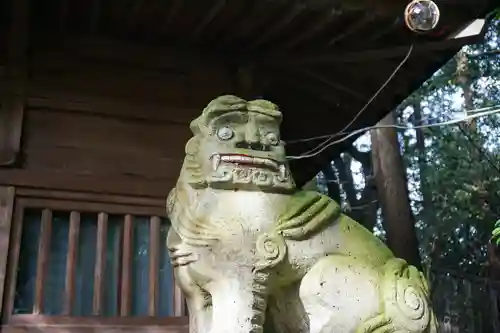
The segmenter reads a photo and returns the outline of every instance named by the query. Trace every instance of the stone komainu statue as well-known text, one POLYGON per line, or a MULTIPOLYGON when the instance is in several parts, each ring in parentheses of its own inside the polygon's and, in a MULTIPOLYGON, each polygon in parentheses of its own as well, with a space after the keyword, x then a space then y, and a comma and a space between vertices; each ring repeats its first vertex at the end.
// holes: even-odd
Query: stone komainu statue
POLYGON ((264 324, 275 332, 350 333, 436 332, 435 317, 429 305, 427 284, 421 272, 394 256, 382 242, 359 224, 341 213, 339 204, 319 193, 296 189, 286 161, 285 149, 279 131, 282 114, 276 105, 266 100, 247 101, 234 96, 222 96, 210 102, 201 115, 190 124, 194 136, 186 145, 186 155, 179 179, 167 200, 167 209, 172 225, 167 242, 176 278, 186 297, 189 310, 191 333, 237 333, 262 332, 264 324))

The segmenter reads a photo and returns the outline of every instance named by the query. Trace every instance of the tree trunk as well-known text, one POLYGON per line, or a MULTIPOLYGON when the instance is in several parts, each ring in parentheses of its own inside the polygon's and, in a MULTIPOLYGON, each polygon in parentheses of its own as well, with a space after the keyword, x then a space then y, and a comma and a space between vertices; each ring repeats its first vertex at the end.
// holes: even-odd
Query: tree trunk
MULTIPOLYGON (((392 128, 384 128, 382 129, 376 129, 371 131, 372 153, 375 181, 383 216, 383 224, 386 232, 388 245, 397 257, 403 258, 409 263, 421 269, 421 263, 415 229, 415 220, 411 210, 406 181, 404 165, 400 152, 400 147, 396 129, 392 128)), ((394 115, 391 113, 378 123, 385 126, 396 124, 395 123, 394 115)))

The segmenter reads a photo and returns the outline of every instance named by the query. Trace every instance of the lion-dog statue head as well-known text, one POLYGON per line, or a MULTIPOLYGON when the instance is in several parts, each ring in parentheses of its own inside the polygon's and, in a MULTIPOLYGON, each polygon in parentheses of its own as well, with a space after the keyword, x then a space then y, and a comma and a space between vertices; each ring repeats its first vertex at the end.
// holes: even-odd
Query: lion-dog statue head
POLYGON ((210 188, 232 190, 256 190, 268 192, 286 192, 293 191, 295 187, 286 159, 284 143, 280 138, 280 127, 282 115, 277 105, 265 100, 258 100, 246 101, 238 97, 230 95, 225 95, 212 100, 205 108, 200 116, 191 122, 190 127, 194 135, 186 145, 186 156, 180 178, 196 189, 210 188))

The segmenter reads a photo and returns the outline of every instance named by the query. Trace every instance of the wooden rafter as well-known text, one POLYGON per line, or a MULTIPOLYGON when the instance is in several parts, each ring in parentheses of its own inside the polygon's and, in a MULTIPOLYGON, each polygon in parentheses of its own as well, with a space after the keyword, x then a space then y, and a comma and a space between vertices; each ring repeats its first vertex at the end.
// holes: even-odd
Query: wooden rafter
POLYGON ((367 35, 366 41, 365 41, 368 48, 375 44, 378 40, 398 30, 394 28, 399 25, 403 27, 404 23, 400 18, 396 18, 396 19, 388 24, 387 23, 379 29, 378 29, 368 36, 367 35))
POLYGON ((91 13, 89 17, 89 24, 90 30, 91 32, 95 32, 98 30, 100 17, 101 17, 102 8, 102 4, 101 0, 92 0, 91 9, 91 13))
POLYGON ((183 2, 182 0, 173 0, 173 2, 171 6, 167 12, 162 26, 162 33, 166 33, 170 29, 171 25, 176 17, 178 15, 182 8, 183 2))
MULTIPOLYGON (((326 53, 311 55, 300 55, 290 56, 289 54, 280 56, 276 55, 268 58, 269 63, 278 63, 282 65, 294 66, 301 65, 313 65, 333 63, 351 63, 371 61, 377 61, 404 57, 408 52, 412 42, 409 40, 407 45, 385 48, 342 53, 338 52, 326 53)), ((430 52, 458 48, 465 44, 472 43, 478 40, 481 36, 478 35, 456 39, 452 39, 444 41, 439 41, 414 44, 412 51, 412 56, 425 54, 430 52)))
POLYGON ((212 21, 217 15, 224 7, 226 4, 226 0, 218 0, 212 7, 205 17, 204 17, 199 25, 198 25, 193 33, 193 39, 197 41, 200 37, 203 31, 212 21))
POLYGON ((363 100, 367 98, 361 93, 342 84, 337 83, 331 80, 326 78, 320 74, 316 73, 313 71, 305 69, 299 69, 298 72, 305 76, 310 78, 327 86, 335 90, 351 96, 357 99, 363 100))
POLYGON ((235 28, 225 32, 225 36, 220 37, 219 45, 224 45, 229 43, 237 38, 240 38, 249 34, 254 31, 270 18, 274 13, 264 1, 253 1, 253 8, 249 13, 245 13, 241 19, 239 24, 235 28))
POLYGON ((127 22, 128 30, 131 31, 135 31, 137 27, 139 14, 144 7, 144 5, 145 5, 143 0, 135 0, 129 14, 127 22))
POLYGON ((372 14, 365 14, 362 18, 350 26, 347 27, 344 31, 337 34, 330 39, 327 44, 328 46, 332 46, 352 34, 356 32, 360 29, 364 27, 364 26, 375 18, 376 17, 372 14))
POLYGON ((297 34, 294 38, 284 44, 283 48, 292 48, 311 37, 325 29, 340 12, 334 9, 321 16, 323 17, 308 28, 310 29, 306 29, 301 33, 297 34))
POLYGON ((324 86, 302 80, 291 73, 283 73, 273 72, 273 78, 282 84, 290 87, 297 91, 309 96, 310 96, 329 108, 339 108, 340 105, 343 109, 347 106, 352 107, 355 105, 359 104, 359 99, 354 100, 345 98, 345 95, 341 96, 339 94, 335 94, 324 86))
POLYGON ((61 0, 60 3, 60 24, 59 28, 61 32, 64 32, 66 28, 68 22, 69 8, 69 0, 61 0))
POLYGON ((282 17, 276 22, 265 32, 258 38, 252 43, 250 45, 254 48, 268 41, 272 37, 278 34, 290 24, 295 18, 301 14, 306 7, 303 5, 295 5, 289 9, 288 13, 282 17))

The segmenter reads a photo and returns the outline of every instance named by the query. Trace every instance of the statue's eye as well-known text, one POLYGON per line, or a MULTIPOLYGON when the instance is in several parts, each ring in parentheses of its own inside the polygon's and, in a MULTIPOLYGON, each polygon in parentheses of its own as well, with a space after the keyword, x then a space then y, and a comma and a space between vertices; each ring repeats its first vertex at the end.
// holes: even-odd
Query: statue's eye
POLYGON ((272 145, 277 145, 279 141, 277 135, 274 133, 271 132, 266 135, 266 137, 268 142, 272 145))
POLYGON ((228 140, 232 138, 234 134, 233 130, 227 126, 226 126, 219 128, 217 131, 217 137, 221 140, 228 140))

